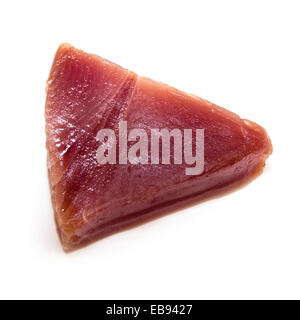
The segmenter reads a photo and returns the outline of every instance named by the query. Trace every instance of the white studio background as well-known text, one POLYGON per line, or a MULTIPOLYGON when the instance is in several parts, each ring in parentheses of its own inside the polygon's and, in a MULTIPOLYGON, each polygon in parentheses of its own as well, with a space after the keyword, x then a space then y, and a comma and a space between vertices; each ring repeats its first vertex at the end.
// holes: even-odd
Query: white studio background
POLYGON ((300 1, 290 1, 79 1, 1 1, 0 8, 1 49, 0 53, 1 123, 1 169, 0 298, 57 299, 190 299, 300 298, 300 246, 299 172, 300 48, 300 1), (274 153, 269 159, 264 174, 243 189, 220 198, 202 203, 131 230, 117 234, 71 254, 65 254, 62 250, 56 234, 47 181, 44 121, 45 84, 55 51, 61 42, 68 42, 85 51, 97 54, 141 74, 169 84, 212 101, 262 125, 267 129, 274 146, 274 153))

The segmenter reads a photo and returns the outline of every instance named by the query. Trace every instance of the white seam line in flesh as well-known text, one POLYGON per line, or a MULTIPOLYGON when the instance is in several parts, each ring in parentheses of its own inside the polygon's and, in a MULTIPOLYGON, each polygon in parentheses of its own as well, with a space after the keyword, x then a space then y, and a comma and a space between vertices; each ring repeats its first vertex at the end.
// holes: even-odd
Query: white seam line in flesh
POLYGON ((128 109, 131 103, 133 97, 137 88, 137 85, 140 79, 140 75, 139 76, 138 74, 135 82, 135 86, 133 90, 132 89, 132 93, 128 102, 128 104, 127 109, 128 109))
MULTIPOLYGON (((126 69, 127 72, 126 75, 123 80, 120 84, 115 90, 113 94, 109 95, 109 94, 103 99, 99 102, 98 102, 97 106, 104 104, 106 105, 110 103, 120 90, 124 84, 127 80, 129 76, 130 72, 130 70, 126 69)), ((57 181, 56 185, 61 181, 62 177, 67 170, 69 166, 62 172, 62 173, 59 179, 59 181, 57 181)), ((55 162, 54 166, 57 166, 57 163, 61 161, 61 159, 57 159, 56 164, 55 162)), ((77 138, 73 143, 69 145, 69 148, 78 140, 77 138)), ((70 161, 71 164, 73 158, 78 154, 74 155, 70 161)), ((79 123, 81 118, 84 116, 84 115, 76 121, 79 123)))
MULTIPOLYGON (((114 98, 118 93, 121 89, 129 77, 129 74, 132 72, 129 70, 127 70, 127 73, 125 78, 124 79, 115 91, 109 98, 109 99, 105 101, 105 99, 102 100, 101 104, 109 105, 110 101, 112 101, 114 98)), ((72 204, 76 201, 77 197, 75 197, 75 198, 71 200, 70 204, 72 204)), ((69 166, 64 170, 64 171, 60 178, 61 181, 61 179, 66 171, 67 171, 69 166)), ((76 155, 75 154, 71 160, 70 159, 70 164, 72 163, 72 159, 74 159, 75 158, 77 154, 76 155)), ((109 113, 106 118, 106 119, 108 118, 110 113, 109 113)), ((58 184, 60 181, 57 183, 58 184)))

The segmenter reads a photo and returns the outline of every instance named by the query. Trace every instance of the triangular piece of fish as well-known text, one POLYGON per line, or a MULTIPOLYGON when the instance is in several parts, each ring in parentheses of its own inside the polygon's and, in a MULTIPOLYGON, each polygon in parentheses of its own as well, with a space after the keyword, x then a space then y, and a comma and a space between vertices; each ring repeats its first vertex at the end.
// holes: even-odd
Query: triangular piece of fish
POLYGON ((216 194, 240 184, 252 178, 263 168, 266 159, 272 151, 270 139, 262 127, 235 114, 198 97, 180 91, 164 84, 145 78, 97 56, 76 49, 68 44, 63 44, 59 48, 55 56, 47 84, 46 112, 45 110, 49 179, 56 224, 65 251, 72 250, 114 232, 158 216, 183 205, 216 194), (174 145, 180 140, 170 139, 170 163, 162 161, 163 154, 161 148, 155 162, 154 151, 158 150, 151 147, 151 135, 161 133, 163 129, 182 133, 182 146, 174 145), (149 144, 146 155, 140 155, 145 148, 136 152, 136 159, 126 160, 133 153, 134 140, 126 143, 132 129, 138 129, 147 134, 149 144), (195 156, 197 139, 196 129, 202 141, 199 155, 203 160, 199 167, 199 172, 188 174, 186 169, 194 167, 184 161, 185 147, 192 149, 195 156), (101 163, 100 146, 106 146, 109 138, 115 138, 115 154, 102 153, 102 160, 106 157, 114 158, 115 163, 101 163), (98 133, 108 128, 115 133, 115 137, 107 137, 102 142, 98 133), (194 129, 193 136, 183 135, 186 129, 194 129), (184 138, 194 137, 194 141, 189 144, 184 142, 184 138), (121 138, 125 149, 119 155, 121 138), (182 162, 174 157, 182 152, 182 162), (120 124, 127 133, 120 134, 120 124))

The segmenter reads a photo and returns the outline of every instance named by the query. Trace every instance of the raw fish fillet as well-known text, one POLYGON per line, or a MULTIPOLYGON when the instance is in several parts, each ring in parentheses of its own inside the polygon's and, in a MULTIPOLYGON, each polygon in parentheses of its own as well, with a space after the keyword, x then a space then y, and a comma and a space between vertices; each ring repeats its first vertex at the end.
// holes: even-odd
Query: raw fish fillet
POLYGON ((69 251, 80 247, 117 231, 154 218, 196 201, 219 193, 250 180, 264 167, 265 161, 272 151, 271 142, 265 130, 253 122, 242 119, 237 115, 198 97, 184 93, 174 88, 138 75, 100 57, 76 49, 68 44, 62 44, 56 53, 47 84, 46 110, 45 109, 49 180, 53 206, 58 231, 64 250, 69 251), (204 129, 204 172, 200 175, 185 175, 185 162, 181 164, 99 164, 95 157, 100 143, 96 138, 99 129, 108 128, 117 132, 120 120, 127 121, 128 129, 139 128, 150 132, 152 128, 163 129, 204 129))

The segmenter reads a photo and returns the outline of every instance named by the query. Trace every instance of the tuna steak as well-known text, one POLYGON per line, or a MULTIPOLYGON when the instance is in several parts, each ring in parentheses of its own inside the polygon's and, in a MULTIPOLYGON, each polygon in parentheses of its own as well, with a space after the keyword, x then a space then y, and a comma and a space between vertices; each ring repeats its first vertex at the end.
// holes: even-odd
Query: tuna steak
MULTIPOLYGON (((67 44, 62 44, 56 53, 47 84, 46 111, 45 109, 49 181, 57 229, 64 249, 68 251, 72 250, 117 231, 154 218, 196 201, 219 193, 250 180, 263 168, 266 159, 272 151, 272 145, 266 132, 262 127, 235 114, 198 97, 184 93, 170 86, 145 78, 97 56, 78 50, 67 44), (184 161, 175 164, 175 138, 170 143, 170 162, 162 163, 162 148, 159 149, 159 163, 151 163, 151 147, 144 162, 118 162, 120 156, 117 151, 116 164, 106 163, 100 164, 97 157, 97 149, 106 142, 96 138, 101 128, 114 130, 117 143, 116 150, 119 150, 119 125, 126 122, 128 132, 132 129, 142 129, 150 136, 153 129, 179 129, 181 133, 186 129, 204 129, 204 166, 201 174, 187 175, 184 161)), ((196 147, 194 138, 192 145, 194 152, 196 147)), ((127 143, 127 148, 134 144, 132 141, 127 143)))

